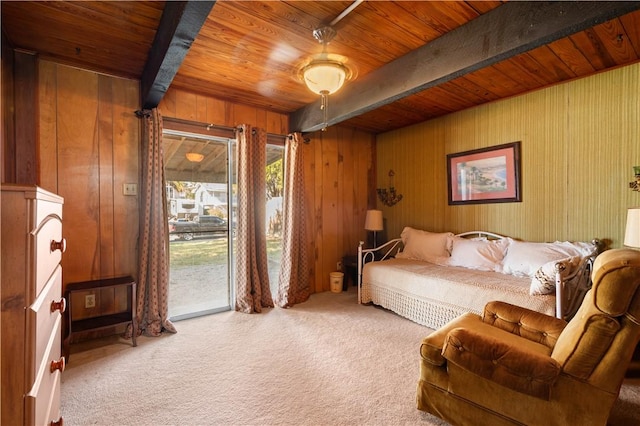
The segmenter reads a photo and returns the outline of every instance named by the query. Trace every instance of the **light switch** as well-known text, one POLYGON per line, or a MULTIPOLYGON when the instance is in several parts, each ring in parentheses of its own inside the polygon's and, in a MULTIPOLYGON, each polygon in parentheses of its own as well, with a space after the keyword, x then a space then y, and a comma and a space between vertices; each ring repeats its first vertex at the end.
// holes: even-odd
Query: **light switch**
POLYGON ((123 186, 123 195, 128 196, 133 196, 137 195, 137 184, 135 183, 124 183, 123 186))

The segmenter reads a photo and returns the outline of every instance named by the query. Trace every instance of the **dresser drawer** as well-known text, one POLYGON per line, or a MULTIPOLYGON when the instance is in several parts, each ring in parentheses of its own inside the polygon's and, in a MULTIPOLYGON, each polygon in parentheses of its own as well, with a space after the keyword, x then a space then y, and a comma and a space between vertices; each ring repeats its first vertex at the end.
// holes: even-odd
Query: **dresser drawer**
POLYGON ((57 309, 52 312, 52 303, 59 303, 62 299, 62 268, 58 265, 41 293, 27 311, 27 330, 26 341, 28 346, 26 352, 34 357, 30 367, 27 372, 27 383, 33 383, 40 367, 48 345, 57 322, 61 316, 61 312, 57 309))
POLYGON ((49 425, 50 421, 59 419, 61 371, 56 369, 52 373, 51 368, 52 361, 56 361, 60 360, 61 347, 61 317, 59 316, 56 320, 52 336, 49 342, 45 356, 44 356, 37 376, 30 391, 25 398, 26 417, 25 415, 26 424, 43 425, 49 425))
POLYGON ((45 217, 41 223, 32 231, 30 235, 33 264, 35 268, 34 275, 34 291, 28 303, 32 302, 42 290, 45 285, 48 281, 54 270, 61 260, 62 256, 63 247, 52 249, 52 242, 57 243, 62 242, 62 223, 59 216, 55 215, 50 215, 45 217))
POLYGON ((55 199, 49 200, 40 198, 35 201, 36 204, 33 210, 34 217, 33 218, 34 222, 32 223, 36 226, 44 221, 47 216, 53 215, 58 216, 61 220, 63 206, 60 201, 55 201, 55 199))
POLYGON ((57 370, 51 377, 51 388, 42 389, 34 399, 31 394, 27 395, 25 402, 27 413, 26 418, 27 420, 26 425, 46 426, 50 426, 51 422, 57 422, 61 417, 61 413, 60 409, 61 403, 61 373, 57 370))

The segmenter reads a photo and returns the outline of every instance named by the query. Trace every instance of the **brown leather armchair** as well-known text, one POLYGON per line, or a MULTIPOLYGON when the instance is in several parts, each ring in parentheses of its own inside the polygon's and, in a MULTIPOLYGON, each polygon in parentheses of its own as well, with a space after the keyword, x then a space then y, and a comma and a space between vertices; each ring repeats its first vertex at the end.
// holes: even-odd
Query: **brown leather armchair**
POLYGON ((456 425, 605 425, 611 409, 617 397, 634 350, 640 339, 640 251, 629 249, 613 249, 600 254, 594 264, 592 275, 593 285, 575 316, 569 322, 502 302, 488 302, 482 316, 469 313, 457 318, 424 339, 421 346, 420 379, 417 386, 417 407, 456 425))

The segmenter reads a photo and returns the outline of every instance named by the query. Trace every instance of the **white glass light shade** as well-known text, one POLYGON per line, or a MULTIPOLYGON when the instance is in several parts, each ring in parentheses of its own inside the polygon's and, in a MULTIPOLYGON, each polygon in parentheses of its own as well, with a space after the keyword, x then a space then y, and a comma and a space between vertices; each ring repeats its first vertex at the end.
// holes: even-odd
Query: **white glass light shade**
POLYGON ((636 208, 629 208, 628 211, 626 228, 624 241, 624 245, 631 247, 640 248, 640 207, 636 208))
POLYGON ((334 93, 340 89, 348 77, 348 70, 342 63, 331 61, 314 61, 302 70, 304 80, 308 88, 315 93, 320 94, 325 94, 329 95, 334 93))
POLYGON ((383 215, 381 210, 368 210, 366 214, 365 223, 365 229, 371 231, 379 231, 383 230, 383 215))
POLYGON ((191 162, 200 162, 203 160, 204 156, 203 154, 199 153, 192 152, 188 152, 187 154, 186 152, 186 158, 191 162))

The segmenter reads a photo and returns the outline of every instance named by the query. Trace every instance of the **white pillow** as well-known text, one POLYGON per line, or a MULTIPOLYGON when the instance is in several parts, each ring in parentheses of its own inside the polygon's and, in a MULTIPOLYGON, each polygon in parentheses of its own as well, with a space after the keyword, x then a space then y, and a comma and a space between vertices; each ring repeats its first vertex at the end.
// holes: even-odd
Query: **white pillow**
POLYGON ((453 237, 452 253, 449 262, 449 266, 458 266, 477 270, 488 271, 501 271, 501 263, 505 255, 509 242, 507 238, 495 240, 477 239, 470 239, 459 237, 453 237))
POLYGON ((538 269, 531 280, 530 291, 530 295, 541 295, 555 293, 555 265, 558 263, 563 263, 565 267, 563 274, 566 275, 571 273, 578 265, 581 259, 579 256, 575 256, 557 261, 551 261, 546 263, 538 269))
POLYGON ((528 276, 533 277, 540 267, 549 262, 560 260, 575 256, 583 257, 589 255, 593 250, 593 246, 587 243, 558 242, 550 243, 524 242, 512 240, 509 245, 504 259, 502 272, 506 274, 510 274, 518 276, 528 276))
POLYGON ((443 258, 449 258, 452 245, 453 233, 449 232, 441 233, 434 233, 426 231, 414 229, 406 226, 401 234, 401 238, 404 244, 404 250, 396 255, 397 258, 406 258, 427 261, 434 263, 442 263, 443 258))

